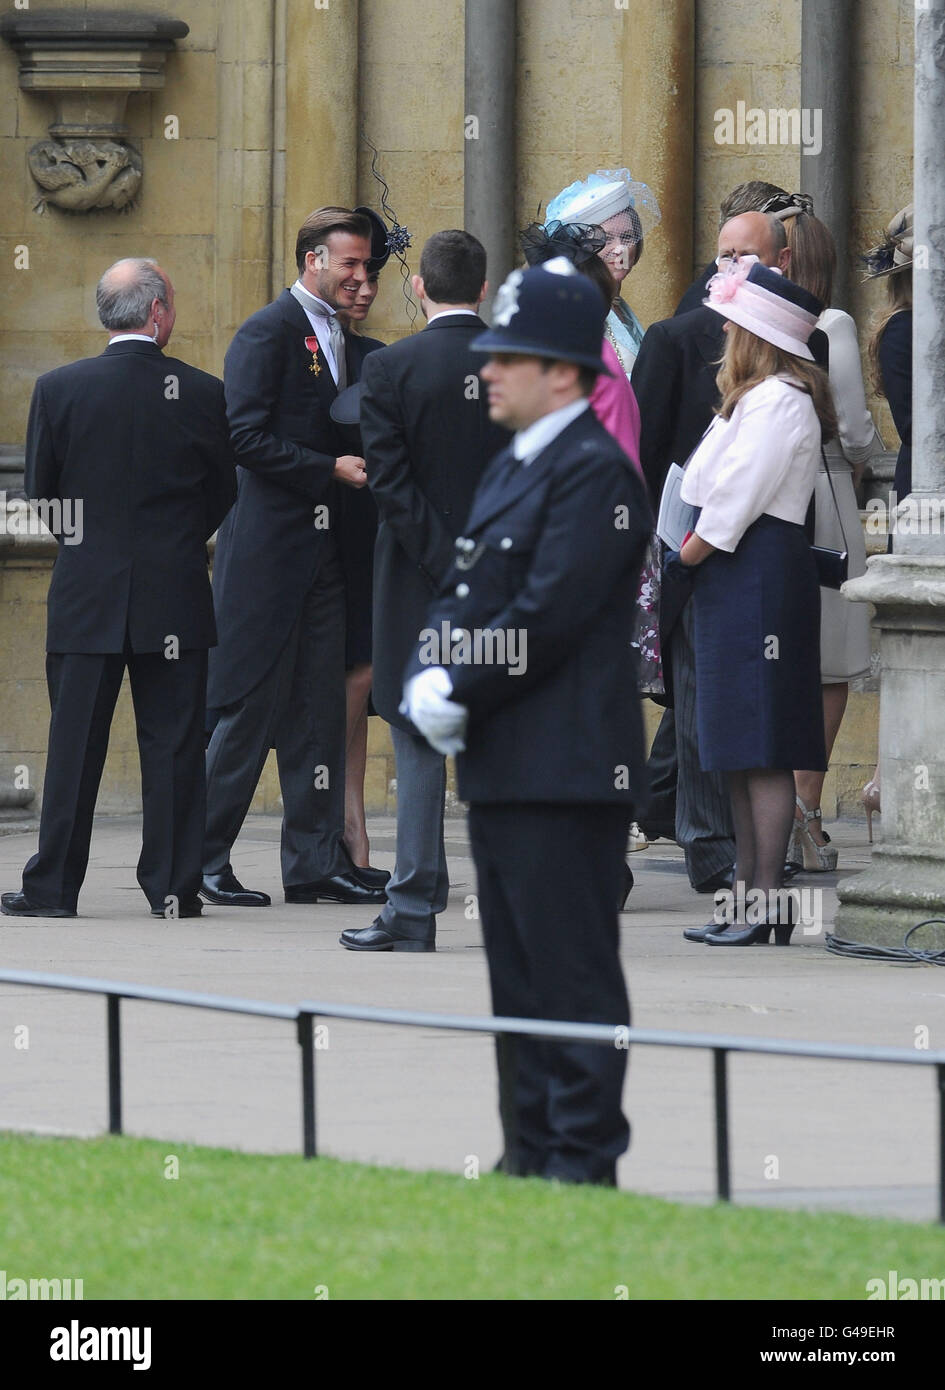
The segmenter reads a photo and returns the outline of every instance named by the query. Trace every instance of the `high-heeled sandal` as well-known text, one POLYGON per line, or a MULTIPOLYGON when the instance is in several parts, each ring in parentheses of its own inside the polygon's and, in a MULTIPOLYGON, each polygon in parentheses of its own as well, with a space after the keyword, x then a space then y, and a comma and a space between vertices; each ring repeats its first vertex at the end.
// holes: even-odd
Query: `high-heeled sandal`
POLYGON ((714 946, 749 946, 755 944, 768 944, 773 930, 776 946, 788 946, 797 920, 796 902, 793 890, 777 890, 778 896, 776 906, 772 915, 771 910, 760 922, 739 930, 723 929, 707 933, 704 939, 707 944, 714 946), (786 900, 781 897, 786 894, 786 900))
POLYGON ((787 858, 792 862, 801 864, 806 872, 829 872, 837 869, 838 851, 834 848, 830 848, 828 843, 822 845, 813 839, 809 828, 811 821, 822 821, 822 811, 820 807, 810 811, 800 797, 796 797, 796 805, 803 815, 800 821, 795 817, 787 858))
POLYGON ((633 852, 645 850, 649 847, 649 840, 637 822, 631 824, 628 841, 628 851, 633 852))
POLYGON ((860 800, 866 811, 869 844, 873 844, 872 821, 873 814, 881 815, 880 794, 880 787, 872 778, 863 789, 860 800))

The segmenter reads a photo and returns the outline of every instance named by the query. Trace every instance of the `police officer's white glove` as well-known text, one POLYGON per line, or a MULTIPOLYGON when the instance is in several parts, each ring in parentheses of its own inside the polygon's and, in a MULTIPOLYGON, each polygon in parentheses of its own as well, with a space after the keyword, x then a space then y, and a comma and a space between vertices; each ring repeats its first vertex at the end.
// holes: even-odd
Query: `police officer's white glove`
POLYGON ((431 667, 410 678, 404 689, 404 698, 400 709, 420 731, 434 750, 447 757, 464 751, 468 710, 463 706, 448 699, 454 686, 447 672, 443 667, 431 667))

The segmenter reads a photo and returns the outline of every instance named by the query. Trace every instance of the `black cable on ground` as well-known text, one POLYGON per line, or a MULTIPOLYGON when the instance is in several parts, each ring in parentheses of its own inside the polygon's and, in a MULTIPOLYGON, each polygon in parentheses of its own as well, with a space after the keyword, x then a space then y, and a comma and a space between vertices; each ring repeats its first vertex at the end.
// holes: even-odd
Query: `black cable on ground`
POLYGON ((918 922, 905 933, 902 948, 881 947, 846 940, 829 933, 825 936, 825 945, 828 952, 845 957, 901 964, 929 964, 945 966, 945 948, 937 950, 923 950, 910 945, 910 938, 923 927, 934 925, 945 927, 945 919, 932 918, 918 922))

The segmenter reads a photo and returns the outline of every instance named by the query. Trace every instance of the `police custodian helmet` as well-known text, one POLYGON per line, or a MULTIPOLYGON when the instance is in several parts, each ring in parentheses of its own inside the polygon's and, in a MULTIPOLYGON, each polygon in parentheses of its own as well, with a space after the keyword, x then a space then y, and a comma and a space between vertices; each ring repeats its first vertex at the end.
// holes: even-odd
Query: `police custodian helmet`
POLYGON ((608 310, 600 291, 590 279, 579 273, 566 258, 558 257, 534 268, 512 271, 498 291, 493 306, 491 327, 472 341, 472 350, 496 354, 513 353, 572 362, 612 376, 601 356, 605 322, 608 310))

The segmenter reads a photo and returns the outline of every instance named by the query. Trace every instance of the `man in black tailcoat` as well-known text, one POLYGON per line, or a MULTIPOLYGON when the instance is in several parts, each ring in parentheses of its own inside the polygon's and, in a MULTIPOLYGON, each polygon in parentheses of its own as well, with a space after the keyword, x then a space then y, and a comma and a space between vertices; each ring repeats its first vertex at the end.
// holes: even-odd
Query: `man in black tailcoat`
POLYGON ((600 356, 607 307, 593 284, 562 258, 510 275, 495 300, 492 328, 473 343, 491 356, 483 369, 492 420, 516 430, 512 444, 493 460, 480 483, 448 576, 406 673, 405 702, 410 719, 441 752, 457 754, 459 796, 470 803, 469 825, 495 1014, 615 1025, 614 1046, 517 1038, 513 1060, 499 1069, 506 1172, 583 1182, 615 1183, 617 1159, 630 1141, 620 1102, 627 1054, 619 1032, 629 1024, 629 1003, 619 958, 618 906, 624 890, 625 848, 630 823, 646 800, 643 735, 629 625, 652 519, 642 483, 629 459, 591 413, 586 399, 604 365, 600 356))
POLYGON ((38 851, 24 868, 22 893, 3 893, 0 909, 7 915, 73 917, 88 864, 93 814, 107 750, 110 726, 125 667, 129 673, 141 762, 143 813, 142 849, 136 876, 156 916, 198 916, 205 796, 203 737, 208 649, 216 640, 205 544, 233 503, 236 487, 221 381, 163 353, 175 322, 173 287, 154 261, 127 258, 106 271, 96 291, 100 320, 113 336, 102 355, 56 369, 36 381, 27 434, 25 490, 43 516, 61 515, 51 527, 60 544, 48 595, 47 668, 51 718, 38 851), (60 524, 69 505, 75 509, 75 530, 60 524))
POLYGON ((396 762, 398 799, 396 867, 387 889, 388 901, 371 927, 344 931, 340 942, 351 950, 435 950, 435 915, 446 908, 449 885, 443 830, 446 783, 445 761, 400 712, 403 670, 416 645, 429 606, 453 560, 455 539, 462 529, 484 466, 507 442, 508 432, 491 422, 478 375, 481 358, 470 345, 486 327, 476 312, 485 292, 486 258, 481 242, 463 230, 445 230, 428 239, 413 284, 427 322, 426 330, 374 354, 364 366, 361 423, 369 483, 380 513, 374 572, 373 702, 378 713, 391 725, 396 762))
POLYGON ((371 223, 362 214, 327 206, 312 213, 299 230, 296 252, 299 280, 241 325, 226 355, 224 370, 227 412, 238 465, 238 498, 218 538, 214 572, 214 596, 220 643, 209 668, 208 705, 217 716, 207 754, 207 824, 202 895, 207 901, 232 906, 268 906, 268 895, 245 889, 234 875, 229 855, 245 818, 270 748, 276 751, 283 804, 281 864, 286 902, 384 902, 384 892, 353 866, 343 846, 345 711, 344 658, 344 584, 338 541, 339 488, 367 485, 363 459, 352 454, 329 410, 339 391, 357 379, 370 342, 344 331, 337 314, 352 305, 369 274, 371 223))

